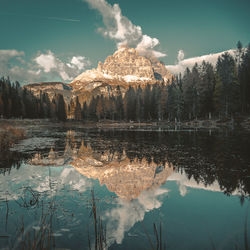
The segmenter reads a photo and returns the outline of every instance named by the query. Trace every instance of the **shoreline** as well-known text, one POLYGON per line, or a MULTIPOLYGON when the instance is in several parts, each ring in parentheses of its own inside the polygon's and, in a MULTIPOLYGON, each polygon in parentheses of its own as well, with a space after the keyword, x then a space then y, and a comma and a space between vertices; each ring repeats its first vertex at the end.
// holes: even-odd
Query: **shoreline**
POLYGON ((0 131, 1 127, 8 126, 20 127, 24 128, 27 126, 59 126, 70 127, 74 126, 79 127, 90 129, 127 129, 129 130, 134 129, 157 130, 178 130, 189 129, 193 130, 200 129, 241 129, 245 130, 250 131, 250 116, 246 116, 236 120, 226 119, 197 120, 178 122, 170 122, 166 121, 154 122, 138 122, 114 121, 108 120, 96 121, 71 121, 61 122, 53 120, 45 119, 0 119, 0 131))

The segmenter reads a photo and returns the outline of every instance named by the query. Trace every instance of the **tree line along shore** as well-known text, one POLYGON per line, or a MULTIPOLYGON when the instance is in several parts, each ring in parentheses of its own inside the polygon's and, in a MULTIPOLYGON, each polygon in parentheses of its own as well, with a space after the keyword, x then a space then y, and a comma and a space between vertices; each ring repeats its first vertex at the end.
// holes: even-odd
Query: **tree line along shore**
POLYGON ((109 120, 119 122, 135 122, 140 123, 147 122, 168 122, 181 123, 200 120, 208 121, 215 120, 228 123, 238 120, 243 121, 250 113, 250 45, 244 49, 239 41, 234 56, 226 52, 219 57, 215 66, 207 62, 203 61, 201 65, 195 64, 191 69, 187 68, 184 73, 174 77, 169 84, 148 84, 145 88, 129 86, 125 94, 122 94, 119 86, 116 87, 117 96, 93 96, 89 102, 80 103, 78 97, 71 99, 70 103, 66 105, 63 95, 57 93, 51 99, 46 92, 41 92, 40 96, 36 96, 30 91, 25 88, 22 88, 18 82, 11 82, 9 78, 0 78, 0 117, 6 119, 15 118, 41 119, 45 118, 62 121, 71 120, 96 122, 109 120))

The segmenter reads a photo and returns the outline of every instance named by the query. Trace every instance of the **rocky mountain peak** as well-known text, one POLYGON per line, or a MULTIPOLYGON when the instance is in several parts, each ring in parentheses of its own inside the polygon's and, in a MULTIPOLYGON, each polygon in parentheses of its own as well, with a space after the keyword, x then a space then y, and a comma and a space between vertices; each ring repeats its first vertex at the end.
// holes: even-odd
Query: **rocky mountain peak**
POLYGON ((57 93, 63 94, 65 100, 69 105, 71 97, 72 98, 78 97, 80 103, 89 102, 93 96, 103 95, 104 96, 116 95, 120 93, 125 94, 129 86, 135 87, 139 86, 144 87, 148 84, 163 83, 167 84, 173 77, 171 73, 166 69, 165 65, 156 58, 154 58, 140 54, 135 48, 121 47, 111 55, 107 57, 103 63, 99 61, 97 68, 85 71, 74 79, 70 84, 56 83, 50 83, 32 84, 25 86, 39 95, 41 91, 48 93, 51 98, 57 93), (120 85, 119 91, 117 91, 117 86, 120 85))
POLYGON ((129 76, 134 76, 134 78, 139 78, 136 80, 146 80, 153 79, 154 77, 154 70, 153 70, 151 61, 147 58, 139 55, 137 51, 133 48, 124 48, 124 47, 119 49, 112 55, 107 57, 103 64, 101 63, 98 64, 98 70, 109 75, 118 77, 120 76, 125 77, 125 82, 127 77, 129 79, 128 75, 129 76))
POLYGON ((172 78, 172 74, 165 68, 165 65, 155 58, 150 58, 139 54, 137 50, 133 48, 121 47, 112 55, 108 56, 104 62, 99 62, 97 69, 88 70, 84 72, 73 80, 71 84, 74 89, 78 90, 84 88, 90 89, 93 85, 93 89, 96 88, 96 82, 101 82, 112 85, 122 85, 126 87, 132 84, 141 84, 141 85, 149 83, 152 84, 158 82, 166 82, 172 78), (92 81, 92 85, 90 84, 92 81))

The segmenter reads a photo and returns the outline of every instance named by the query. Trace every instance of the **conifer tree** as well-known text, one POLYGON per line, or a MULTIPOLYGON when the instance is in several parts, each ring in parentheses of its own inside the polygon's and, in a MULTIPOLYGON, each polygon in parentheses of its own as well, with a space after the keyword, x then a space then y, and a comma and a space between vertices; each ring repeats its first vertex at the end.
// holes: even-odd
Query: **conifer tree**
POLYGON ((82 116, 81 118, 81 104, 80 104, 78 96, 77 95, 75 102, 75 112, 74 116, 75 120, 81 120, 82 116))
POLYGON ((230 54, 226 52, 219 57, 217 62, 216 69, 218 75, 222 83, 223 90, 221 98, 222 98, 222 103, 223 105, 222 110, 225 116, 231 115, 233 113, 238 109, 239 89, 239 85, 237 75, 237 71, 236 64, 234 59, 230 54))
POLYGON ((64 95, 58 94, 57 110, 57 116, 58 120, 62 121, 66 121, 66 111, 65 104, 63 96, 64 95))
POLYGON ((117 91, 117 95, 115 103, 116 105, 117 115, 116 119, 121 120, 125 119, 124 118, 124 107, 122 95, 120 88, 120 87, 118 84, 116 91, 117 91))

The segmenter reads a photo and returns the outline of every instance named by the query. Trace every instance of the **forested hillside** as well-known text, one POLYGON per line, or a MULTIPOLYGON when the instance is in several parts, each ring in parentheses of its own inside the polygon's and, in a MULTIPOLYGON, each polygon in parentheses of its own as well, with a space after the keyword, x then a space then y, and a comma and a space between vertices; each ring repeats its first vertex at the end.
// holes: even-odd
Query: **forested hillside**
MULTIPOLYGON (((231 56, 228 52, 219 57, 215 68, 211 64, 205 61, 200 65, 195 64, 192 69, 187 68, 183 75, 179 75, 172 79, 171 83, 167 85, 163 84, 148 85, 143 90, 141 87, 135 88, 130 87, 123 98, 121 94, 116 97, 112 96, 108 98, 101 96, 92 99, 89 105, 85 103, 82 110, 82 115, 83 119, 104 119, 127 120, 139 121, 160 120, 191 120, 196 118, 223 117, 231 117, 240 114, 250 114, 250 44, 247 49, 243 49, 241 43, 238 41, 235 57, 231 56)), ((119 85, 117 88, 119 93, 119 85)))
POLYGON ((124 96, 117 85, 116 96, 105 97, 101 95, 93 98, 89 101, 82 104, 81 105, 77 96, 72 99, 69 104, 65 103, 63 95, 57 94, 51 99, 47 94, 41 91, 39 97, 33 95, 30 91, 25 88, 21 88, 19 82, 11 83, 8 77, 0 79, 0 116, 6 118, 18 117, 19 118, 47 118, 63 120, 93 120, 95 121, 103 119, 135 121, 179 121, 192 120, 197 118, 204 119, 210 118, 233 117, 240 114, 250 114, 250 44, 247 48, 243 48, 242 44, 238 41, 235 57, 226 52, 220 56, 215 67, 211 64, 205 61, 200 65, 195 64, 191 69, 187 68, 183 75, 174 76, 169 84, 164 83, 151 85, 150 83, 145 87, 129 87, 124 96))
POLYGON ((19 81, 12 83, 9 78, 0 78, 0 118, 27 118, 31 119, 40 118, 49 118, 62 120, 66 120, 66 116, 65 105, 63 96, 59 94, 54 96, 53 100, 51 101, 46 93, 41 92, 39 97, 34 96, 33 93, 25 88, 20 87, 19 81))

